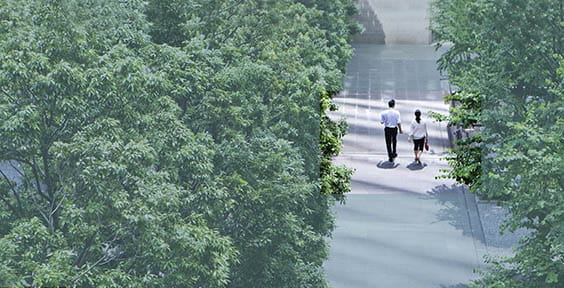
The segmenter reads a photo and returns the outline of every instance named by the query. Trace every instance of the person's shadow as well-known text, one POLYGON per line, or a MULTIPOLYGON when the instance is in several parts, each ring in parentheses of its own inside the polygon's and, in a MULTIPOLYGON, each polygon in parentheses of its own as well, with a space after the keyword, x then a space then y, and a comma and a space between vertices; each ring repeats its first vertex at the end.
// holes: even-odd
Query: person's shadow
POLYGON ((386 161, 379 161, 377 165, 378 168, 385 169, 393 169, 399 166, 400 164, 398 163, 386 161))
POLYGON ((426 164, 428 163, 424 163, 420 164, 414 161, 405 167, 409 168, 408 169, 412 171, 421 170, 428 165, 426 164))

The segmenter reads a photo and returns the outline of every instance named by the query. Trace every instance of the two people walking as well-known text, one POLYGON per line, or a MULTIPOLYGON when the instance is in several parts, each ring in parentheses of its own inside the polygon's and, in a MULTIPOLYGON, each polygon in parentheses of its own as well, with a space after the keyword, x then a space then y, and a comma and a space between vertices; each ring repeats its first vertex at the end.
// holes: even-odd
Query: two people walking
MULTIPOLYGON (((386 127, 384 129, 386 145, 389 161, 394 163, 394 159, 398 156, 396 148, 397 146, 397 133, 404 134, 401 125, 401 116, 399 111, 395 109, 395 100, 391 99, 388 103, 389 108, 381 113, 381 118, 380 122, 386 127)), ((421 157, 424 145, 428 151, 428 136, 427 125, 425 121, 421 119, 421 114, 420 110, 415 110, 415 119, 411 122, 409 135, 408 138, 408 142, 413 140, 414 148, 415 161, 421 165, 421 157)))

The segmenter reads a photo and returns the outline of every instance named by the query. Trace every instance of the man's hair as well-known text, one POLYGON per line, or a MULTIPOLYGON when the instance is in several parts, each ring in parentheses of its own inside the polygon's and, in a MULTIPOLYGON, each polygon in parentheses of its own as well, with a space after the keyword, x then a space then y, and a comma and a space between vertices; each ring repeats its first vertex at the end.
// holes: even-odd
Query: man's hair
POLYGON ((395 105, 395 100, 393 99, 388 102, 389 107, 394 107, 395 105))

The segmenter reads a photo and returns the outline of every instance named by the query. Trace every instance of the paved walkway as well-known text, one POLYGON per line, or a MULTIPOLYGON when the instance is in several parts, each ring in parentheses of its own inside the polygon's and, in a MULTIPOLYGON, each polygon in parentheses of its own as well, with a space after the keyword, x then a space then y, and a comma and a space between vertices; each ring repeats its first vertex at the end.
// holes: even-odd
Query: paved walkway
POLYGON ((351 129, 344 140, 345 146, 343 152, 335 161, 356 169, 352 182, 352 193, 348 195, 346 205, 336 205, 337 225, 331 244, 330 258, 325 267, 331 284, 336 288, 366 288, 381 287, 388 288, 461 287, 475 277, 472 269, 482 265, 482 257, 488 250, 474 197, 450 180, 434 179, 448 165, 439 157, 445 154, 449 143, 445 124, 432 123, 430 127, 430 141, 431 151, 423 155, 424 168, 413 163, 412 144, 407 142, 407 134, 398 135, 398 157, 394 166, 388 163, 382 126, 379 122, 379 113, 387 108, 387 100, 394 98, 401 113, 406 130, 416 108, 420 108, 426 118, 429 110, 441 113, 448 113, 448 105, 444 103, 442 97, 446 92, 445 83, 441 83, 435 64, 438 55, 431 46, 391 46, 360 44, 355 46, 357 53, 349 64, 343 93, 335 100, 341 108, 330 116, 335 118, 346 117, 351 129))

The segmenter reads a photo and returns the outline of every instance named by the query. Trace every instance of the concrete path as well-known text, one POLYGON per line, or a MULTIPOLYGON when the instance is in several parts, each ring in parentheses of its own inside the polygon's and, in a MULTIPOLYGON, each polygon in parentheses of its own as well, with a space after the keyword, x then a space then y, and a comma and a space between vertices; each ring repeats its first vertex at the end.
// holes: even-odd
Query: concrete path
POLYGON ((413 117, 413 111, 418 107, 427 119, 427 112, 448 113, 448 105, 443 102, 443 96, 447 90, 436 69, 435 61, 439 55, 431 46, 391 46, 360 44, 355 46, 357 53, 349 64, 343 93, 334 100, 340 104, 340 109, 331 115, 335 119, 346 117, 350 127, 349 134, 344 139, 344 152, 334 161, 356 169, 352 182, 352 193, 347 196, 346 205, 336 205, 337 225, 331 244, 330 258, 325 266, 330 282, 336 288, 366 288, 381 287, 388 288, 461 287, 475 277, 473 269, 482 265, 482 257, 488 250, 474 197, 451 180, 435 179, 448 164, 439 158, 445 155, 449 142, 445 124, 432 123, 429 130, 431 151, 423 155, 424 166, 413 163, 412 144, 407 142, 407 134, 398 135, 398 157, 395 164, 388 163, 382 126, 379 122, 379 114, 386 108, 388 99, 394 98, 401 113, 405 132, 413 117))
POLYGON ((365 43, 394 45, 399 44, 430 44, 432 41, 432 34, 428 28, 431 24, 430 19, 430 10, 431 0, 355 0, 359 12, 355 19, 365 27, 364 31, 353 37, 355 43, 365 43))

